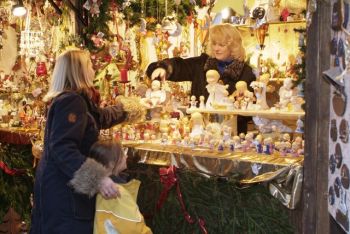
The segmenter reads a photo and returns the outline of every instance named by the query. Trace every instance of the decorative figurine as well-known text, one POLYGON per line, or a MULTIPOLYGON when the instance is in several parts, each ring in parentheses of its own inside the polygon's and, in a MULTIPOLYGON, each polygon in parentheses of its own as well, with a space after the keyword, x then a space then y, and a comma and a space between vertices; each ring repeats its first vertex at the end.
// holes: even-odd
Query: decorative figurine
POLYGON ((153 80, 151 85, 151 89, 148 89, 146 92, 146 97, 141 99, 141 101, 145 106, 149 108, 153 108, 164 103, 166 99, 166 92, 163 90, 161 90, 161 84, 159 80, 153 80))
POLYGON ((304 133, 304 124, 302 120, 300 119, 302 118, 298 118, 297 122, 296 123, 296 127, 295 132, 298 133, 304 133))
POLYGON ((199 136, 204 133, 204 130, 205 126, 202 114, 198 112, 195 112, 191 114, 191 121, 190 119, 191 125, 191 130, 190 137, 192 138, 196 136, 199 136))
POLYGON ((201 109, 205 109, 205 97, 204 96, 200 96, 199 99, 200 100, 199 107, 201 109))
POLYGON ((190 101, 191 99, 190 104, 190 109, 198 108, 197 107, 197 105, 196 96, 192 95, 190 101))
POLYGON ((254 97, 253 93, 249 91, 247 87, 247 83, 244 81, 238 81, 235 86, 236 87, 236 91, 234 91, 230 98, 234 100, 234 107, 237 109, 246 109, 249 103, 250 103, 253 101, 254 97))
POLYGON ((228 90, 227 92, 228 85, 223 85, 218 82, 220 78, 220 74, 215 70, 208 70, 206 74, 206 79, 208 83, 206 87, 207 90, 209 94, 209 96, 206 103, 206 108, 210 109, 215 107, 215 105, 219 104, 226 104, 227 102, 228 90))
POLYGON ((281 111, 282 110, 288 110, 288 106, 291 102, 293 96, 293 92, 292 85, 293 87, 293 82, 291 78, 285 78, 283 82, 283 86, 281 87, 279 91, 279 96, 280 100, 279 102, 281 111))
POLYGON ((266 137, 268 138, 265 138, 263 142, 264 142, 263 151, 264 154, 271 155, 273 152, 272 142, 272 138, 270 137, 266 137))
POLYGON ((261 154, 262 152, 263 154, 263 147, 262 143, 263 141, 262 134, 261 136, 260 134, 256 136, 255 140, 255 144, 256 152, 261 154))
POLYGON ((253 88, 256 99, 255 109, 258 110, 264 110, 269 109, 269 106, 267 105, 266 98, 266 85, 264 82, 254 81, 249 85, 253 88))

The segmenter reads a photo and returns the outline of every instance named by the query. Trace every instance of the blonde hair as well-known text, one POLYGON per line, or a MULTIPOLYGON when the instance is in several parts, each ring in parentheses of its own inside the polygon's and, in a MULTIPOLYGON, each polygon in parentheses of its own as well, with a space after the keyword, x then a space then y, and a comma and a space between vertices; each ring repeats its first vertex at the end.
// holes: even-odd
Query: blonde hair
POLYGON ((209 40, 207 53, 211 56, 212 56, 212 46, 214 43, 218 43, 227 44, 228 48, 230 49, 232 57, 241 61, 245 61, 245 50, 243 46, 242 39, 241 35, 237 28, 231 24, 225 23, 226 24, 221 24, 212 26, 209 30, 209 40))
POLYGON ((90 88, 93 87, 93 82, 94 72, 92 68, 92 64, 90 58, 89 53, 86 51, 78 49, 71 49, 64 52, 57 58, 50 85, 48 92, 45 96, 43 100, 46 102, 51 101, 55 97, 64 91, 68 90, 86 92, 84 93, 90 94, 90 88))

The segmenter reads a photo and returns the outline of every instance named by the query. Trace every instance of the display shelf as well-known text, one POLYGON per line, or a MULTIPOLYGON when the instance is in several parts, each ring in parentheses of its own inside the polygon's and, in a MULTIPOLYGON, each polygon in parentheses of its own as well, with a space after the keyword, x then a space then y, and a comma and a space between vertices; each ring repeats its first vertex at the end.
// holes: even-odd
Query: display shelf
POLYGON ((210 109, 189 108, 185 111, 190 114, 196 112, 211 114, 227 115, 231 115, 252 116, 257 116, 270 119, 283 119, 296 120, 301 117, 305 115, 305 111, 297 112, 290 112, 278 110, 240 110, 210 109))
MULTIPOLYGON (((267 22, 264 24, 273 25, 278 25, 295 24, 306 24, 306 20, 294 20, 292 21, 275 21, 267 22)), ((257 26, 254 24, 252 25, 235 25, 236 27, 241 28, 249 28, 253 29, 257 26)))

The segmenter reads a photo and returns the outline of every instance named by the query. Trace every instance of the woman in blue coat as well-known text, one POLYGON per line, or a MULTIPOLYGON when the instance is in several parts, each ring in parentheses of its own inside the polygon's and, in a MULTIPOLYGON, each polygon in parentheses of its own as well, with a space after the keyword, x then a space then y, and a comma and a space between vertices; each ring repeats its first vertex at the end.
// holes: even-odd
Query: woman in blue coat
POLYGON ((47 118, 44 142, 45 147, 42 158, 37 169, 34 190, 34 205, 32 213, 32 222, 30 234, 64 234, 68 233, 77 234, 88 234, 93 232, 93 224, 95 209, 95 196, 99 191, 103 197, 107 199, 115 198, 119 193, 105 168, 94 160, 87 157, 90 147, 97 141, 100 129, 105 129, 126 121, 131 121, 140 116, 142 112, 139 105, 135 103, 123 102, 119 104, 101 109, 93 100, 95 93, 93 87, 94 70, 88 53, 81 50, 69 50, 58 57, 55 65, 49 90, 44 100, 51 103, 47 118), (76 185, 76 176, 83 176, 89 183, 84 187, 76 185))

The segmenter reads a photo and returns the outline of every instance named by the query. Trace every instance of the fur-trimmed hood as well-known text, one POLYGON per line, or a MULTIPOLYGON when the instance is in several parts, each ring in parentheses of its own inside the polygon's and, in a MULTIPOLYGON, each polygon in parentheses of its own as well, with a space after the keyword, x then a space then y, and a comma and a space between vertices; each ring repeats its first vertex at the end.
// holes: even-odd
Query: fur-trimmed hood
POLYGON ((90 197, 92 197, 98 193, 100 184, 101 181, 104 177, 109 176, 110 172, 101 164, 91 158, 87 158, 87 159, 77 171, 76 171, 72 180, 70 180, 69 184, 75 191, 75 192, 88 195, 90 197))

